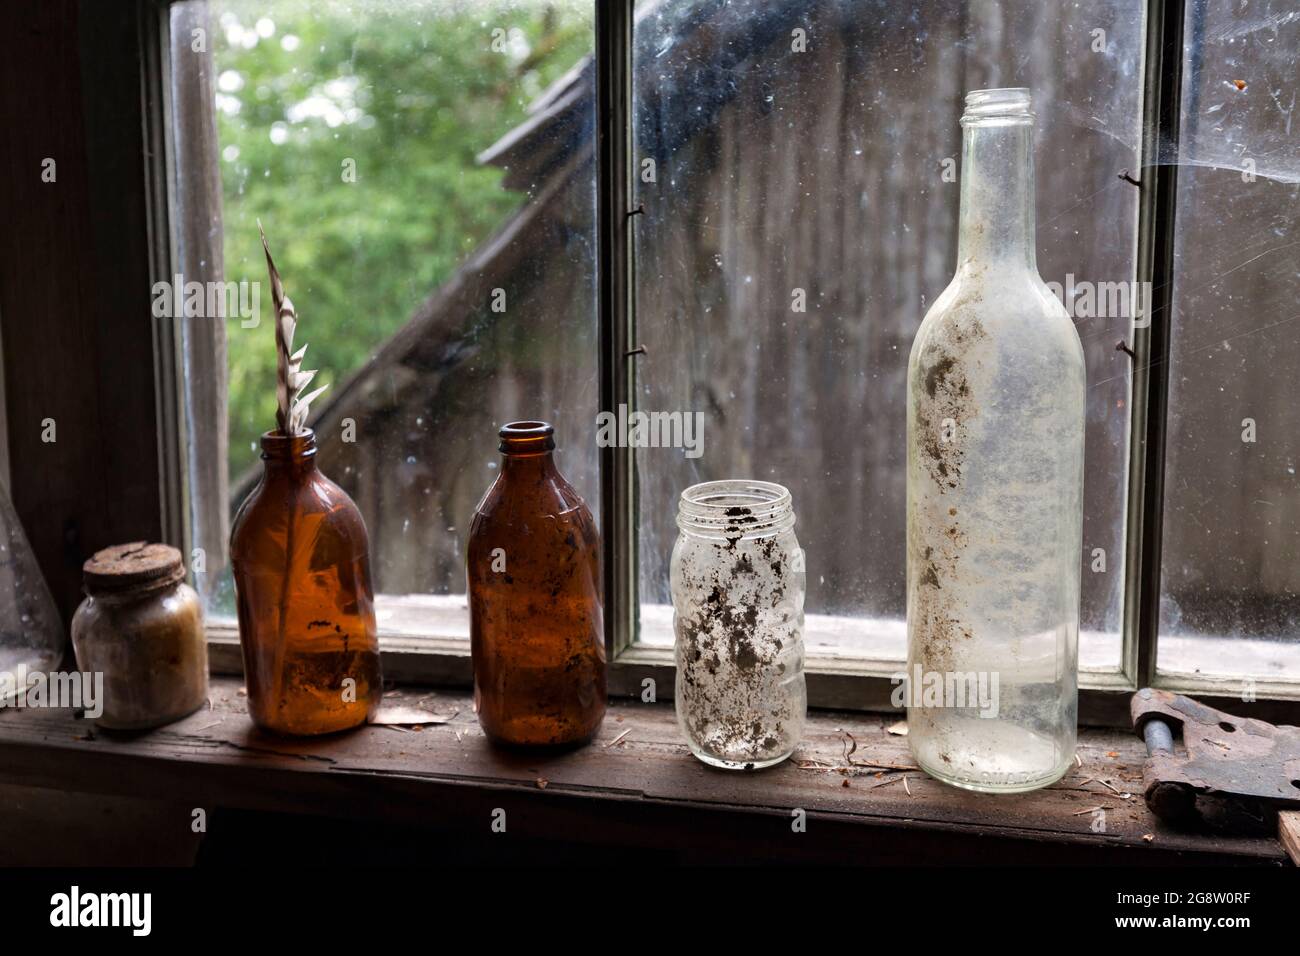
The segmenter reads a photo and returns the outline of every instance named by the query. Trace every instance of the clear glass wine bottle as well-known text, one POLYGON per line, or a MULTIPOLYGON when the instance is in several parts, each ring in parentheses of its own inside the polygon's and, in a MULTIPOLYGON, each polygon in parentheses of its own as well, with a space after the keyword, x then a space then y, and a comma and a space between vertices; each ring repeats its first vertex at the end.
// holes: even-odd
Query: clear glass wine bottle
POLYGON ((1023 791, 1046 785, 1061 777, 1073 759, 1077 717, 1077 657, 1084 437, 1085 367, 1081 344, 1069 315, 1038 275, 1034 242, 1033 118, 1028 89, 975 90, 966 97, 957 274, 923 319, 912 348, 908 372, 907 585, 909 653, 906 685, 910 744, 920 767, 944 782, 980 791, 1023 791))

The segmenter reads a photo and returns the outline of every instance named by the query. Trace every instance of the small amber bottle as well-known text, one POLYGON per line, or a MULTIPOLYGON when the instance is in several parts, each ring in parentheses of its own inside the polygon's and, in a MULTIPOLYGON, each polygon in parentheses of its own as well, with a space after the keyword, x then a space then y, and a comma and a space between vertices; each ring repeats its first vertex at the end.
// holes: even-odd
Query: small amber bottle
POLYGON ((315 435, 310 430, 290 438, 276 430, 261 437, 264 476, 237 513, 230 541, 250 716, 260 728, 281 734, 310 735, 340 731, 364 723, 379 705, 382 689, 367 534, 361 514, 347 494, 317 469, 315 435))
POLYGON ((500 430, 502 470, 479 504, 471 526, 467 554, 467 568, 476 710, 485 733, 496 742, 524 746, 552 746, 586 742, 596 733, 607 705, 599 533, 588 507, 555 467, 553 428, 544 422, 511 422, 500 430))

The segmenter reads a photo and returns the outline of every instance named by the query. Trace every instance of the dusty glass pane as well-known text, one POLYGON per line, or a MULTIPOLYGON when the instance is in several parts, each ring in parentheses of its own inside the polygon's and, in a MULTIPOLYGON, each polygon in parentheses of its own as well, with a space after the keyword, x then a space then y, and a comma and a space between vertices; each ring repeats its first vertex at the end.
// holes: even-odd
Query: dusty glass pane
POLYGON ((1173 315, 1163 537, 1159 667, 1171 672, 1295 679, 1300 671, 1300 412, 1294 389, 1300 370, 1300 155, 1295 146, 1297 51, 1300 47, 1300 24, 1292 3, 1189 4, 1185 53, 1173 315))
MULTIPOLYGON (((475 505, 497 469, 497 426, 511 419, 555 421, 563 470, 594 509, 598 506, 596 449, 589 438, 598 400, 591 66, 593 8, 589 0, 212 0, 207 20, 220 180, 220 224, 226 280, 261 284, 261 323, 233 317, 225 321, 229 379, 229 505, 238 505, 259 475, 256 441, 275 421, 274 352, 270 294, 255 220, 261 219, 300 321, 295 345, 308 344, 307 364, 330 389, 312 405, 322 469, 354 497, 369 527, 377 590, 402 595, 464 594, 463 542, 475 505)), ((174 54, 173 71, 196 69, 199 61, 174 54)), ((192 183, 183 168, 176 184, 182 196, 192 183)), ((427 631, 430 605, 415 602, 427 631)), ((403 627, 399 611, 389 628, 403 627)))
POLYGON ((791 488, 808 569, 809 650, 895 660, 904 656, 905 376, 911 341, 927 308, 950 280, 955 266, 961 102, 971 88, 1030 86, 1037 111, 1038 243, 1040 272, 1059 287, 1084 342, 1089 378, 1081 662, 1086 669, 1113 669, 1119 664, 1130 360, 1114 346, 1131 332, 1137 192, 1118 176, 1138 166, 1144 3, 1130 0, 1083 4, 813 0, 790 2, 667 0, 641 5, 636 27, 634 77, 637 178, 636 286, 639 398, 642 410, 700 412, 704 422, 702 455, 652 448, 639 451, 642 638, 672 639, 664 623, 676 496, 694 481, 746 477, 780 482, 791 488))

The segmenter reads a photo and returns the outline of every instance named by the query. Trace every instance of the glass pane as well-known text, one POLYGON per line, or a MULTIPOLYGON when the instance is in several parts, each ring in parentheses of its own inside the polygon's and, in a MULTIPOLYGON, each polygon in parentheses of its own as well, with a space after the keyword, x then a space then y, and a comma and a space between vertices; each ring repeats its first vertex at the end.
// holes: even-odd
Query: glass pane
MULTIPOLYGON (((258 436, 275 425, 274 326, 256 220, 265 226, 280 273, 300 316, 295 345, 309 344, 306 363, 330 389, 312 405, 322 470, 353 496, 368 523, 377 590, 392 596, 464 595, 463 540, 477 501, 496 473, 498 425, 508 420, 540 418, 556 422, 562 468, 594 510, 598 505, 597 453, 589 432, 598 401, 592 118, 593 7, 589 0, 213 0, 207 6, 208 49, 189 57, 192 3, 174 8, 174 72, 197 70, 210 55, 219 170, 225 280, 260 284, 260 320, 227 318, 230 507, 237 505, 259 477, 258 436)), ((464 600, 408 599, 380 604, 380 629, 401 630, 414 607, 418 630, 428 630, 434 610, 463 610, 464 600)), ((176 186, 183 197, 194 185, 194 171, 181 168, 176 186)), ((232 605, 228 585, 217 597, 222 609, 232 605)), ((178 117, 205 103, 177 104, 178 117)))
POLYGON ((1294 383, 1300 375, 1300 155, 1295 146, 1297 52, 1300 48, 1300 21, 1289 3, 1188 4, 1177 217, 1158 664, 1162 670, 1203 675, 1295 679, 1300 672, 1300 414, 1294 383))
POLYGON ((890 0, 810 0, 795 2, 679 0, 644 4, 636 26, 634 76, 638 215, 636 225, 639 402, 645 410, 704 414, 703 454, 651 448, 639 451, 642 639, 670 641, 668 573, 677 495, 692 482, 733 477, 767 479, 791 488, 808 566, 807 633, 810 651, 894 661, 904 657, 905 376, 911 342, 924 314, 954 272, 962 99, 968 89, 1023 85, 1033 89, 1037 118, 1039 269, 1074 313, 1088 360, 1089 389, 1081 653, 1085 669, 1118 667, 1130 381, 1127 357, 1114 346, 1131 331, 1137 191, 1118 176, 1138 165, 1144 3, 1126 0, 1064 6, 1030 1, 901 3, 890 0))

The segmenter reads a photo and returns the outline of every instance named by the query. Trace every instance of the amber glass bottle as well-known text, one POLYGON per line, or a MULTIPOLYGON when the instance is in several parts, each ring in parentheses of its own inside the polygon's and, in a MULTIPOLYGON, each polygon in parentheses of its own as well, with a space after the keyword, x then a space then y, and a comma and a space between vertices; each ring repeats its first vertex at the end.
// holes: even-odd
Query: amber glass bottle
POLYGON ((515 422, 500 429, 502 470, 479 504, 470 529, 467 564, 476 711, 485 733, 496 742, 529 747, 584 743, 595 734, 607 706, 599 534, 589 509, 555 467, 553 427, 543 422, 515 422))
POLYGON ((335 732, 364 723, 380 703, 382 691, 367 535, 361 514, 346 493, 317 470, 315 434, 309 431, 290 438, 277 431, 262 436, 263 478, 236 514, 230 542, 250 714, 257 726, 276 733, 306 735, 335 732))

